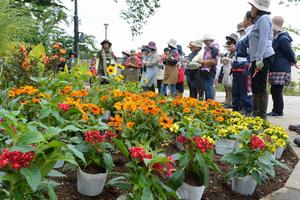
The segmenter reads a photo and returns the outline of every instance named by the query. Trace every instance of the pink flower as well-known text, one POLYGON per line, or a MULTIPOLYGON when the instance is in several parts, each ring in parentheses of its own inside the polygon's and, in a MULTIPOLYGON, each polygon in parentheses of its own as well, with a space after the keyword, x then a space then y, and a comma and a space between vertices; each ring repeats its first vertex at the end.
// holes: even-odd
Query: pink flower
POLYGON ((70 105, 64 103, 60 103, 59 105, 58 103, 58 106, 61 110, 65 112, 70 110, 70 105))

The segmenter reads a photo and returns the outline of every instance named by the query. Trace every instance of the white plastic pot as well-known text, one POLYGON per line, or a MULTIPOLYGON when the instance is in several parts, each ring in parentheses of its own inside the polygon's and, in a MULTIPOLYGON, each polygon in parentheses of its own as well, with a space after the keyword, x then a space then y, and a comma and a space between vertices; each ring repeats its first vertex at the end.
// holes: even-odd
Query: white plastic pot
POLYGON ((105 173, 93 174, 89 174, 81 170, 81 169, 79 166, 77 173, 77 188, 78 192, 86 196, 96 196, 100 194, 103 190, 104 186, 107 176, 107 172, 105 173))
POLYGON ((281 156, 284 150, 284 148, 283 147, 279 147, 279 149, 278 147, 274 153, 276 159, 280 159, 281 156))
POLYGON ((178 194, 180 199, 189 200, 201 200, 203 194, 205 189, 205 186, 193 186, 186 183, 183 183, 183 185, 177 189, 177 194, 178 194))
POLYGON ((234 140, 226 139, 221 139, 217 141, 215 149, 216 149, 216 153, 220 155, 224 155, 233 151, 235 147, 235 142, 234 140))
POLYGON ((111 111, 109 110, 105 110, 105 111, 101 118, 104 123, 110 122, 109 121, 111 116, 111 111))
POLYGON ((255 190, 257 183, 255 179, 251 176, 246 176, 244 177, 237 177, 233 178, 232 183, 232 191, 245 195, 252 195, 255 190))
POLYGON ((118 196, 117 200, 126 200, 128 198, 124 195, 123 195, 119 197, 118 196))
POLYGON ((58 169, 63 167, 64 163, 64 161, 62 160, 58 160, 53 167, 54 169, 58 169))

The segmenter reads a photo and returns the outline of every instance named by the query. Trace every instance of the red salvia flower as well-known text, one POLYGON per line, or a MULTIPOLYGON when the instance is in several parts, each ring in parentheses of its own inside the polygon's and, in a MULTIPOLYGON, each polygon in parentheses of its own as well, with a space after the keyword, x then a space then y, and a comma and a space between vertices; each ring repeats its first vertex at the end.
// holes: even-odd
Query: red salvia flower
POLYGON ((17 170, 25 167, 26 169, 30 164, 30 163, 36 154, 33 152, 29 152, 23 153, 24 152, 15 151, 9 152, 8 149, 4 149, 2 153, 1 155, 0 153, 0 169, 4 168, 5 167, 11 168, 15 170, 17 170))
POLYGON ((203 153, 207 152, 208 151, 213 149, 213 144, 206 139, 207 138, 199 137, 194 137, 193 140, 194 141, 197 148, 203 153))
POLYGON ((61 110, 65 112, 70 110, 70 105, 63 103, 59 104, 58 105, 58 106, 61 110))
POLYGON ((264 150, 266 147, 263 139, 262 139, 256 135, 252 135, 250 145, 251 149, 259 149, 264 150))

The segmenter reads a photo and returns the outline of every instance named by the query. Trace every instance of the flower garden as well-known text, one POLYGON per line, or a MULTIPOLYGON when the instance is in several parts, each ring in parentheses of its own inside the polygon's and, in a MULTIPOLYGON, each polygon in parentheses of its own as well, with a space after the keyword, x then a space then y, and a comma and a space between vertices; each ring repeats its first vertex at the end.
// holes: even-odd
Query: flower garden
POLYGON ((24 76, 1 91, 0 128, 1 153, 0 158, 1 186, 0 199, 126 199, 130 200, 145 199, 201 199, 202 194, 207 195, 206 188, 213 184, 215 174, 221 174, 221 182, 231 184, 233 192, 248 196, 254 193, 256 186, 266 184, 272 177, 276 179, 278 169, 291 170, 281 157, 281 153, 286 146, 288 136, 285 130, 259 118, 245 117, 238 113, 223 108, 220 102, 212 101, 201 101, 190 98, 174 98, 164 97, 152 92, 142 92, 136 83, 123 83, 121 73, 123 66, 119 65, 108 67, 109 84, 102 85, 92 72, 81 70, 78 65, 70 72, 50 73, 52 67, 58 60, 63 58, 64 50, 59 46, 54 46, 56 57, 44 55, 37 60, 35 55, 41 52, 27 52, 26 47, 21 46, 19 55, 23 55, 15 66, 22 70, 24 76), (61 197, 61 191, 70 175, 75 182, 74 188, 79 196, 63 194, 68 197, 61 197), (86 86, 89 80, 93 80, 93 87, 86 86), (38 68, 38 73, 30 73, 38 68), (224 165, 228 168, 224 174, 224 165), (111 194, 106 198, 108 190, 111 194))

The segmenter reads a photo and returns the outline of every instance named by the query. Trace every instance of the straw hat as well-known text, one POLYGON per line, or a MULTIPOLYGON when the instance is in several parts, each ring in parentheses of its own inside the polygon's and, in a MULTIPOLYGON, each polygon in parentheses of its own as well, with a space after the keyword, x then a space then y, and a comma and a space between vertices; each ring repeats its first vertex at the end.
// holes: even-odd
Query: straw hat
POLYGON ((211 35, 209 34, 204 34, 202 40, 205 41, 212 41, 216 39, 211 35))
POLYGON ((203 45, 203 41, 201 40, 197 40, 190 42, 190 44, 188 45, 193 46, 197 48, 201 48, 203 45))
POLYGON ((236 44, 238 41, 239 36, 237 34, 233 33, 231 34, 227 36, 226 35, 226 40, 234 40, 236 44))
POLYGON ((270 0, 251 0, 247 2, 259 10, 267 12, 270 12, 269 9, 270 4, 270 0))

